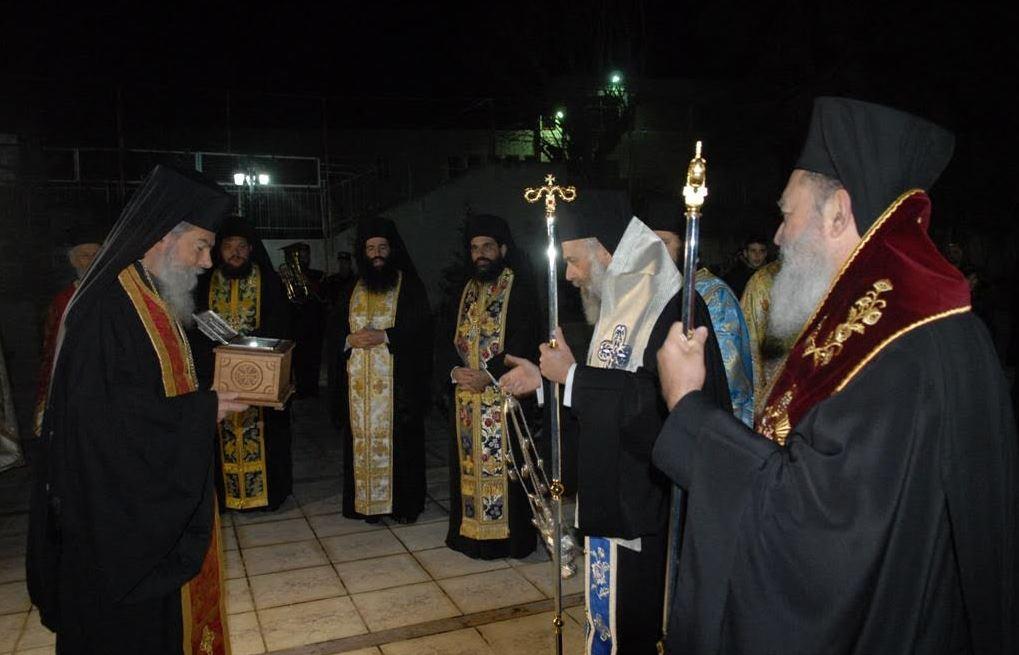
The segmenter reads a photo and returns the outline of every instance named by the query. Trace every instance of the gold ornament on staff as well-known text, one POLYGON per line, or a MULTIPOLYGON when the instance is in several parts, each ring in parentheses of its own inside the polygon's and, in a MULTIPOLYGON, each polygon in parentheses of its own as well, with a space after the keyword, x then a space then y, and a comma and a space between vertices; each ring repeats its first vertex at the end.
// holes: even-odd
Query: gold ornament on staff
MULTIPOLYGON (((562 483, 561 464, 560 398, 561 392, 559 384, 553 383, 551 387, 550 435, 552 467, 551 481, 549 488, 554 506, 551 510, 551 551, 554 581, 553 590, 554 614, 553 618, 555 653, 561 655, 563 650, 562 625, 562 577, 569 574, 570 560, 577 546, 568 535, 564 540, 562 516, 562 496, 565 490, 562 483), (562 564, 564 547, 568 550, 566 567, 562 564)), ((547 252, 548 266, 548 293, 549 345, 553 348, 557 347, 555 331, 558 326, 558 276, 557 272, 558 254, 556 235, 556 213, 557 199, 568 203, 575 200, 577 193, 574 186, 564 187, 556 184, 554 175, 550 174, 545 177, 545 186, 524 189, 524 198, 529 203, 535 203, 544 198, 548 246, 547 252)))
POLYGON ((688 166, 683 194, 685 203, 686 226, 684 244, 683 289, 683 302, 681 312, 681 320, 688 337, 691 336, 695 327, 694 320, 696 270, 698 259, 701 209, 708 194, 706 175, 707 163, 702 154, 702 142, 698 140, 695 146, 695 154, 688 166))
POLYGON ((542 187, 528 188, 524 190, 524 198, 529 203, 534 203, 544 198, 546 224, 548 237, 549 285, 549 347, 556 347, 555 329, 558 325, 557 274, 557 243, 555 234, 557 197, 567 203, 574 201, 577 194, 574 186, 563 187, 555 184, 555 176, 550 174, 545 177, 546 184, 542 187))

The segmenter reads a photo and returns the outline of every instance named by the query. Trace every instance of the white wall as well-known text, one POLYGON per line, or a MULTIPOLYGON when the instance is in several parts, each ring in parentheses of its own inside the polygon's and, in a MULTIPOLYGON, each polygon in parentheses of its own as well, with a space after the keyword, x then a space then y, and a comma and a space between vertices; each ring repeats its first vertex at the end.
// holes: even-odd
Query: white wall
MULTIPOLYGON (((440 289, 441 273, 462 251, 460 228, 467 212, 495 214, 507 220, 519 248, 526 249, 535 267, 544 266, 546 250, 543 203, 529 204, 523 199, 524 188, 544 185, 545 174, 557 174, 557 180, 568 185, 570 181, 549 164, 522 164, 509 167, 491 165, 470 171, 415 200, 391 208, 383 214, 394 221, 426 286, 432 306, 436 307, 441 300, 440 289)), ((337 250, 352 250, 352 229, 336 236, 337 250)))

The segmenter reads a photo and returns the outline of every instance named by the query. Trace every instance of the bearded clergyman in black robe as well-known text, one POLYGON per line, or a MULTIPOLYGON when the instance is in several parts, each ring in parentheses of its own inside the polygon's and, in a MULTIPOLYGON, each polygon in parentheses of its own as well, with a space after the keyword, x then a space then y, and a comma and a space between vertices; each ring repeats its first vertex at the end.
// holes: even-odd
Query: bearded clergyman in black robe
MULTIPOLYGON (((510 429, 510 417, 503 414, 503 395, 496 381, 508 370, 505 355, 529 356, 536 351, 540 338, 541 319, 538 298, 528 266, 517 249, 505 219, 491 215, 473 215, 466 220, 464 251, 469 263, 467 281, 455 290, 459 302, 448 304, 458 308, 444 330, 440 369, 449 372, 453 401, 453 433, 450 443, 450 512, 446 546, 477 559, 523 558, 535 550, 536 532, 532 524, 530 507, 522 486, 509 478, 508 449, 513 448, 518 463, 523 461, 517 440, 510 429)), ((534 399, 522 399, 525 421, 533 421, 536 410, 534 399)))
MULTIPOLYGON (((198 311, 210 309, 223 318, 234 330, 243 335, 281 339, 290 337, 292 306, 286 299, 281 282, 255 229, 241 216, 230 216, 217 234, 213 269, 201 278, 197 290, 196 306, 198 311)), ((240 511, 277 509, 292 492, 292 472, 290 408, 276 409, 254 406, 243 412, 233 414, 218 425, 217 490, 221 507, 240 511)), ((191 331, 200 383, 209 387, 214 374, 213 342, 198 331, 191 331)))
POLYGON ((343 330, 340 363, 341 396, 333 401, 347 404, 347 423, 344 439, 343 516, 374 522, 391 515, 399 523, 413 523, 424 509, 426 487, 424 416, 427 410, 432 362, 432 324, 426 292, 392 220, 371 217, 358 223, 355 247, 360 274, 343 295, 340 305, 339 327, 343 330))
POLYGON ((200 389, 184 328, 191 320, 198 273, 210 267, 215 231, 232 203, 225 191, 195 174, 158 165, 134 194, 72 298, 60 326, 50 392, 43 418, 42 446, 33 489, 27 567, 29 592, 44 625, 57 634, 56 650, 61 654, 138 653, 166 655, 185 653, 229 654, 221 574, 221 546, 213 480, 215 423, 230 412, 247 409, 233 394, 200 389))
POLYGON ((701 389, 703 331, 687 339, 681 326, 674 326, 659 355, 663 392, 672 411, 654 448, 654 462, 690 494, 677 597, 670 619, 669 654, 723 653, 1019 653, 1017 436, 1006 384, 987 331, 970 310, 969 288, 963 276, 943 258, 926 234, 932 208, 926 192, 950 160, 954 138, 944 129, 901 111, 845 98, 819 98, 815 103, 807 142, 779 202, 784 219, 775 237, 784 259, 771 293, 770 322, 774 335, 794 341, 752 430, 714 405, 701 389))
MULTIPOLYGON (((557 328, 557 346, 541 345, 541 373, 549 380, 563 385, 563 402, 576 422, 577 466, 577 528, 585 535, 586 567, 587 652, 600 655, 614 653, 655 654, 662 634, 671 483, 651 465, 651 449, 667 413, 659 391, 655 354, 680 311, 681 276, 661 239, 637 218, 633 218, 624 192, 588 191, 558 211, 566 278, 580 288, 588 321, 596 326, 585 358, 578 362, 557 328)), ((726 412, 732 412, 723 361, 712 332, 708 346, 708 402, 726 412)), ((695 304, 698 323, 710 327, 710 313, 699 295, 695 304)), ((520 384, 513 370, 501 382, 512 389, 520 384)), ((523 371, 530 366, 521 362, 516 369, 523 371)))

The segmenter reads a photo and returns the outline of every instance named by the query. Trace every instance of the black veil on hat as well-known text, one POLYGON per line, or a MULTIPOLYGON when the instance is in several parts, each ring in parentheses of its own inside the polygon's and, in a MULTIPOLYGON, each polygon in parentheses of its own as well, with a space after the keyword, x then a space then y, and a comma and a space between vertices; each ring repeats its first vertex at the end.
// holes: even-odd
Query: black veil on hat
POLYGON ((365 255, 365 245, 368 239, 376 237, 386 238, 389 243, 391 252, 389 260, 406 275, 420 279, 411 259, 409 253, 392 220, 379 216, 362 219, 357 225, 355 243, 355 255, 359 271, 363 273, 368 269, 369 264, 365 255))
POLYGON ((587 190, 578 192, 575 201, 568 203, 561 202, 557 204, 556 215, 560 242, 591 238, 596 238, 609 253, 613 253, 633 216, 627 193, 621 190, 587 190))
POLYGON ((903 193, 913 188, 928 190, 947 166, 954 150, 954 136, 943 128, 911 114, 884 106, 847 98, 820 97, 815 100, 806 142, 795 168, 823 174, 840 181, 850 195, 858 230, 862 236, 890 204, 903 193))
POLYGON ((65 330, 71 329, 75 321, 85 313, 91 305, 127 266, 143 257, 148 250, 180 223, 184 221, 214 232, 232 207, 233 199, 215 183, 195 171, 187 171, 164 165, 157 165, 134 193, 114 225, 71 301, 65 315, 65 330))

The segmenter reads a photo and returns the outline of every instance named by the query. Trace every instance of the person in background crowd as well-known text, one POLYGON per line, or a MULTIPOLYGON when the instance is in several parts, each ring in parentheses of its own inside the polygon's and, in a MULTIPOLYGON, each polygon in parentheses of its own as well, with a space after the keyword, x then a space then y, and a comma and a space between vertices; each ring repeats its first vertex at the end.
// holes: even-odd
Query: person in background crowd
POLYGON ((763 236, 754 235, 746 239, 733 268, 724 275, 723 279, 733 291, 737 298, 741 298, 746 285, 752 274, 767 262, 768 254, 768 242, 763 236))
POLYGON ((55 348, 61 320, 65 310, 80 282, 98 252, 105 237, 106 230, 99 225, 97 217, 87 206, 68 206, 57 209, 54 219, 64 221, 70 224, 70 232, 67 244, 67 258, 74 272, 74 279, 61 290, 52 300, 47 310, 43 325, 43 336, 33 424, 33 434, 39 437, 48 392, 55 348))

